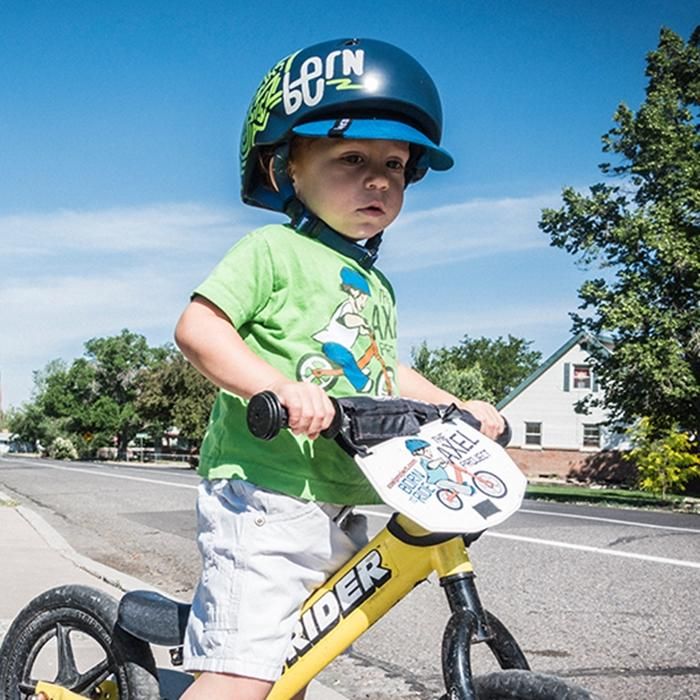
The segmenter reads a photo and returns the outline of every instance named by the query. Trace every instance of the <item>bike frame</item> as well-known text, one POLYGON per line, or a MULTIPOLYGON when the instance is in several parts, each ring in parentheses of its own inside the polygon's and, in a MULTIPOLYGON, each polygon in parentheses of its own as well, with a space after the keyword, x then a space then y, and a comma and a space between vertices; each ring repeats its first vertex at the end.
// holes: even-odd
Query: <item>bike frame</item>
MULTIPOLYGON (((472 642, 487 642, 502 668, 529 669, 527 662, 513 637, 498 620, 483 609, 476 588, 468 546, 479 534, 434 533, 423 528, 402 514, 395 514, 384 528, 307 599, 301 609, 291 644, 291 651, 281 675, 267 696, 271 700, 288 700, 309 684, 313 678, 420 583, 435 573, 446 594, 451 614, 443 635, 442 666, 448 700, 476 700, 471 670, 470 649, 472 642)), ((45 692, 50 700, 71 699, 81 697, 50 684, 38 683, 36 690, 45 692)), ((272 423, 279 418, 266 401, 259 406, 260 414, 252 416, 265 428, 261 435, 270 433, 264 422, 268 411, 272 423)), ((147 641, 148 637, 135 632, 137 639, 147 641)))
MULTIPOLYGON (((401 514, 396 514, 372 540, 308 598, 300 612, 300 619, 293 642, 294 658, 288 661, 281 676, 271 689, 267 700, 288 700, 309 684, 311 680, 416 586, 434 572, 445 590, 452 614, 446 628, 443 643, 443 673, 448 697, 452 700, 476 700, 472 682, 469 648, 472 641, 489 641, 494 637, 474 586, 474 575, 465 538, 461 535, 431 534, 401 514)), ((41 681, 37 684, 35 693, 44 692, 50 700, 77 700, 83 697, 54 684, 41 681)), ((507 644, 500 644, 500 649, 495 652, 502 667, 522 667, 527 664, 518 657, 519 650, 508 651, 507 644)))
MULTIPOLYGON (((364 369, 374 357, 380 364, 382 373, 387 386, 387 390, 390 396, 393 391, 393 387, 390 375, 385 362, 380 352, 376 340, 373 335, 369 336, 370 343, 368 347, 357 361, 357 365, 360 369, 364 369)), ((331 376, 342 376, 345 371, 341 368, 336 367, 331 369, 314 369, 312 373, 314 377, 331 376)))
MULTIPOLYGON (((464 539, 460 536, 433 535, 401 515, 396 515, 389 524, 322 586, 311 595, 302 608, 294 644, 295 658, 289 662, 268 696, 269 700, 287 700, 304 687, 325 667, 417 585, 435 571, 442 585, 448 588, 470 581, 467 586, 474 591, 465 596, 453 591, 447 595, 454 613, 467 614, 473 619, 467 620, 466 667, 463 658, 460 682, 464 682, 465 669, 469 676, 467 685, 471 686, 469 667, 469 643, 475 630, 480 641, 488 639, 490 632, 484 628, 484 614, 473 586, 473 569, 464 539)), ((457 698, 475 697, 468 694, 451 696, 457 698)))

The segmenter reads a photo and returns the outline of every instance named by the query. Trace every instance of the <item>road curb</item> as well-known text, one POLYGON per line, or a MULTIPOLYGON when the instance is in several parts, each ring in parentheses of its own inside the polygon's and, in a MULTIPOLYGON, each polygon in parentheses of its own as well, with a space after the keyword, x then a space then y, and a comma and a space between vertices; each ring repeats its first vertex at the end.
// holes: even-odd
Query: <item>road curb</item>
MULTIPOLYGON (((48 547, 73 566, 113 588, 122 592, 139 589, 155 591, 172 598, 172 594, 127 574, 95 561, 79 553, 64 539, 62 535, 34 510, 20 504, 15 498, 0 490, 0 507, 11 508, 35 531, 48 547)), ((348 700, 348 698, 315 679, 310 683, 307 695, 308 700, 348 700)), ((177 670, 169 676, 162 676, 163 687, 172 691, 178 678, 183 674, 177 670)), ((11 622, 12 618, 0 621, 0 642, 11 622)), ((167 663, 167 654, 163 651, 162 655, 156 657, 160 664, 167 663)), ((165 665, 160 670, 170 673, 170 669, 165 665)), ((154 646, 154 653, 165 648, 154 646)), ((182 691, 181 683, 176 686, 182 691)))
POLYGON ((21 505, 17 505, 16 510, 44 540, 51 548, 67 559, 78 568, 114 587, 123 592, 137 589, 154 591, 170 597, 173 595, 169 593, 129 575, 93 560, 79 553, 43 518, 33 510, 21 505))

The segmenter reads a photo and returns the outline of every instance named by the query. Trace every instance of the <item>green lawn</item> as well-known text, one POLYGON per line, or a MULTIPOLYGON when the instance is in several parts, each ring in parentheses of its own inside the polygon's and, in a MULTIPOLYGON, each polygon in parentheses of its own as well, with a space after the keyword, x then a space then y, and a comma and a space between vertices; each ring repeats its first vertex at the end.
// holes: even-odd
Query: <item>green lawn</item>
POLYGON ((682 501, 682 496, 672 495, 665 498, 641 491, 618 488, 590 488, 584 486, 536 483, 528 485, 525 499, 542 500, 549 500, 565 502, 584 502, 605 505, 617 505, 644 508, 671 508, 682 501))

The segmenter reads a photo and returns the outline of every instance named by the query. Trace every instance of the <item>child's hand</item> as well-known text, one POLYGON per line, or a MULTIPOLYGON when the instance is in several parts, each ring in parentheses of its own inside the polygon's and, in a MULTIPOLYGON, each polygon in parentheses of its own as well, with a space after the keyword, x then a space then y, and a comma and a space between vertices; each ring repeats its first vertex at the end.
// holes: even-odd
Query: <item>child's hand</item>
POLYGON ((478 400, 472 400, 464 402, 460 402, 460 407, 468 411, 481 422, 480 432, 490 438, 495 440, 503 431, 505 427, 504 420, 495 407, 489 403, 478 400))
POLYGON ((289 417, 289 427, 296 435, 305 434, 311 439, 316 439, 322 431, 330 425, 334 417, 334 408, 327 394, 319 386, 303 382, 284 381, 272 386, 271 389, 278 397, 287 410, 289 417))

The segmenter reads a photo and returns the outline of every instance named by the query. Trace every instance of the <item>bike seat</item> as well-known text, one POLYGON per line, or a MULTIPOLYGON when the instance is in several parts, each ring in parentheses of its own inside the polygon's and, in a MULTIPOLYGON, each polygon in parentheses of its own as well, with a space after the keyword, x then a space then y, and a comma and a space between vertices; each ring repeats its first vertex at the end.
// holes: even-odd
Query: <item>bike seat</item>
POLYGON ((121 628, 137 638, 150 643, 163 646, 178 646, 182 644, 190 610, 189 604, 176 601, 154 591, 138 590, 126 593, 122 598, 119 604, 117 623, 121 628))

